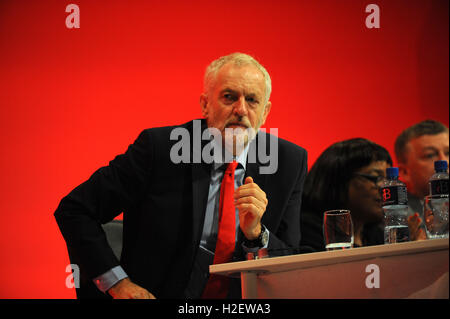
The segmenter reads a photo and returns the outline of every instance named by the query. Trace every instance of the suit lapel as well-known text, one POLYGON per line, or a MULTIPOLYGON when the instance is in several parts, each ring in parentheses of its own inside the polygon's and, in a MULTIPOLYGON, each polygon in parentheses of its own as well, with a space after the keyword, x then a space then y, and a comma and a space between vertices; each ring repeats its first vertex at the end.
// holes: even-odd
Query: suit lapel
POLYGON ((193 240, 194 240, 193 245, 198 245, 203 227, 208 195, 209 191, 210 177, 211 170, 209 165, 200 163, 198 164, 192 164, 192 184, 193 188, 192 191, 193 201, 192 199, 193 207, 193 216, 192 220, 193 240))
POLYGON ((246 170, 244 180, 248 176, 252 177, 254 182, 263 190, 265 191, 266 182, 267 174, 260 174, 259 170, 261 165, 258 159, 258 139, 261 138, 261 133, 259 132, 256 137, 251 143, 249 147, 249 154, 257 154, 254 156, 247 156, 246 170), (252 160, 249 163, 249 157, 252 160))
MULTIPOLYGON (((199 244, 203 227, 208 197, 211 174, 211 164, 205 164, 202 159, 200 163, 191 163, 192 173, 192 210, 192 215, 193 247, 197 247, 199 244)), ((191 155, 191 159, 194 159, 193 152, 200 152, 197 156, 201 159, 201 151, 208 142, 201 140, 201 150, 193 148, 191 155)), ((201 128, 201 132, 207 128, 206 123, 203 119, 202 121, 201 128)), ((197 138, 199 137, 194 134, 193 138, 197 138)), ((191 145, 195 145, 193 142, 191 145)))

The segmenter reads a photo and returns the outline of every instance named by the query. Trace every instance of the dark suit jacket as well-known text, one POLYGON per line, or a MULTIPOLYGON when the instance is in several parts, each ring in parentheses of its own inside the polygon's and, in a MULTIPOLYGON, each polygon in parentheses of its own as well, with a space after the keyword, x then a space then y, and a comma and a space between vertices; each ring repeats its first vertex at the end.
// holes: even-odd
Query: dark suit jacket
MULTIPOLYGON (((170 158, 171 147, 179 141, 170 141, 170 133, 177 126, 145 129, 123 155, 118 156, 105 167, 100 168, 86 181, 62 199, 55 213, 55 217, 71 254, 78 260, 80 271, 85 278, 94 278, 120 264, 133 282, 145 288, 159 298, 184 298, 201 236, 209 188, 211 164, 199 163, 173 163, 170 158), (101 225, 109 221, 124 211, 123 248, 120 263, 108 244, 101 225)), ((278 138, 278 170, 272 175, 259 175, 260 163, 247 163, 246 176, 252 176, 254 180, 267 195, 268 205, 261 222, 270 230, 269 250, 283 254, 283 249, 297 247, 300 240, 300 213, 302 189, 307 169, 307 152, 299 146, 278 138)), ((249 147, 259 147, 257 141, 268 138, 269 134, 260 131, 249 147)), ((234 260, 244 260, 244 253, 238 242, 234 260)), ((193 133, 193 121, 180 126, 193 133)), ((202 132, 207 123, 202 119, 202 132)), ((292 249, 284 251, 292 254, 292 249)), ((268 141, 266 147, 271 147, 268 141)))

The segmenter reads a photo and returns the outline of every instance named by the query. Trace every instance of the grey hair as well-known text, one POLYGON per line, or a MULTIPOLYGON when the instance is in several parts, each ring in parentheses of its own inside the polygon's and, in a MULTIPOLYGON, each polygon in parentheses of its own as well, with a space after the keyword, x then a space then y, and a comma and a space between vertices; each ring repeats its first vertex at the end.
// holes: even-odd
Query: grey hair
POLYGON ((269 100, 272 88, 270 75, 264 67, 255 59, 251 56, 246 54, 237 52, 219 58, 210 63, 206 70, 204 77, 204 93, 209 93, 213 86, 215 82, 218 72, 224 65, 228 63, 232 63, 237 66, 241 66, 245 65, 252 64, 258 68, 263 74, 265 81, 265 106, 269 100))

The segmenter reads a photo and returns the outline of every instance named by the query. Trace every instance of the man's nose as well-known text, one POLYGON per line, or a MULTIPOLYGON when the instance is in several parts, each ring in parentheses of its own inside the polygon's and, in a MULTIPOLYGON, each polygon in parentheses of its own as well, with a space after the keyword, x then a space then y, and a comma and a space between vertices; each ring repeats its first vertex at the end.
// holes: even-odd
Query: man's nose
POLYGON ((248 111, 246 102, 245 97, 242 96, 237 100, 235 104, 234 109, 235 114, 240 115, 238 116, 243 116, 247 115, 247 111, 248 111))

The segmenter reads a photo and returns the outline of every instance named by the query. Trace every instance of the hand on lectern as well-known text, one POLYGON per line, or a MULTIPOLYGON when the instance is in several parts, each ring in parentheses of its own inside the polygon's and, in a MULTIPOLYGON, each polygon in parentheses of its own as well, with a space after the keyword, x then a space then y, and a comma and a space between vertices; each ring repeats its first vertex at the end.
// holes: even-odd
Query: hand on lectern
POLYGON ((129 278, 125 278, 116 284, 107 291, 115 299, 156 299, 150 292, 143 288, 133 283, 129 278))

